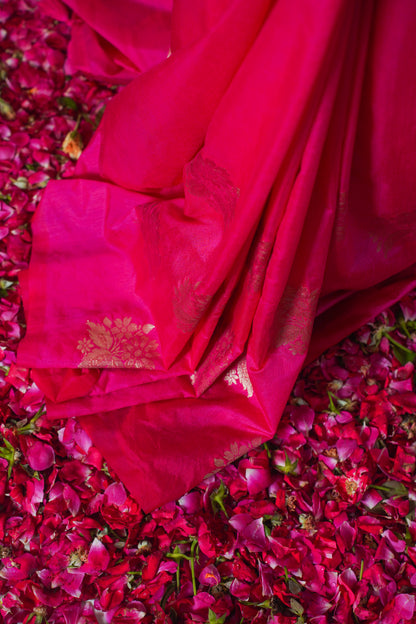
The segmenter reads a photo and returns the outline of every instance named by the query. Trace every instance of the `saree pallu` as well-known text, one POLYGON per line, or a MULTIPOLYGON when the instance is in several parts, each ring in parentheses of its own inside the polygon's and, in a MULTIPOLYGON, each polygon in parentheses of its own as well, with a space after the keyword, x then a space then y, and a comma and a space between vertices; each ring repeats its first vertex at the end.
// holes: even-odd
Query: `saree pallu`
POLYGON ((76 177, 49 183, 33 221, 33 249, 30 266, 21 279, 28 330, 18 353, 18 365, 32 368, 33 378, 45 394, 50 419, 76 416, 108 462, 146 512, 177 497, 237 457, 273 437, 288 396, 303 365, 394 302, 416 285, 416 87, 412 71, 416 64, 416 3, 412 0, 234 0, 175 0, 171 17, 168 2, 104 1, 67 0, 75 24, 70 61, 88 71, 129 83, 108 105, 99 129, 77 165, 76 177), (91 43, 90 55, 81 45, 80 30, 91 43))

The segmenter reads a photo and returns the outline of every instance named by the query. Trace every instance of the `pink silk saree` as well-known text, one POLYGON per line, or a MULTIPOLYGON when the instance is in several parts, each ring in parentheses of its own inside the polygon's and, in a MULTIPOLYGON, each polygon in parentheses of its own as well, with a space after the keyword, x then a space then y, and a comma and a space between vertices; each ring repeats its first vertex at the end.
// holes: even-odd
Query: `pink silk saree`
POLYGON ((174 0, 172 15, 169 1, 109 0, 44 0, 43 5, 73 20, 69 67, 127 84, 107 108, 98 131, 78 163, 75 178, 50 182, 33 221, 33 249, 30 266, 21 279, 28 330, 18 353, 18 364, 32 368, 34 379, 45 394, 50 419, 76 416, 145 512, 180 496, 207 476, 273 436, 291 389, 303 365, 416 286, 416 86, 413 72, 416 65, 416 2, 412 0, 200 0, 174 0))

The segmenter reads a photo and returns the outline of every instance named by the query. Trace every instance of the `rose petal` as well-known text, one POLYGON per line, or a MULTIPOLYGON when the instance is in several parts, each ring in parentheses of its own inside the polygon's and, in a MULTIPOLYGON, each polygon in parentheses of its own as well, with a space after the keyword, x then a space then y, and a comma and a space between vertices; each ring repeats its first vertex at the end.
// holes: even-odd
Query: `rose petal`
POLYGON ((40 471, 45 470, 49 468, 54 464, 55 460, 55 454, 53 449, 50 445, 43 442, 37 440, 32 446, 28 448, 27 455, 28 462, 30 466, 33 470, 40 471))

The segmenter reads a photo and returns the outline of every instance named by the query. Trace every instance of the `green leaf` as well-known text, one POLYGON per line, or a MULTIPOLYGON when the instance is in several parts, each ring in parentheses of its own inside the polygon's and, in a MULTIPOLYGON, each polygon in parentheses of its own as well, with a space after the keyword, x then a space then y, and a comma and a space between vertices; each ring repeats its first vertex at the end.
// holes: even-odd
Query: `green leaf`
POLYGON ((15 119, 16 115, 11 104, 2 98, 0 98, 0 114, 5 117, 7 118, 5 119, 11 120, 15 119))
POLYGON ((290 610, 294 613, 299 616, 302 616, 304 612, 304 608, 302 606, 298 601, 293 598, 290 598, 290 610))
POLYGON ((29 185, 27 178, 23 177, 24 176, 20 176, 16 179, 11 179, 11 180, 14 185, 22 190, 24 190, 28 189, 29 185))
POLYGON ((296 594, 300 594, 302 592, 303 588, 301 584, 296 581, 296 579, 292 578, 292 577, 288 579, 287 584, 288 590, 292 593, 296 594))
POLYGON ((0 457, 5 458, 3 459, 9 460, 10 454, 10 453, 7 449, 3 448, 0 447, 0 457))
POLYGON ((222 616, 217 616, 215 612, 210 609, 209 608, 208 617, 208 624, 224 624, 227 614, 223 614, 222 616))
POLYGON ((415 330, 408 327, 408 325, 406 321, 405 321, 403 317, 402 316, 399 320, 398 326, 399 330, 400 330, 405 334, 407 338, 411 338, 411 336, 410 332, 415 330))
POLYGON ((371 487, 378 490, 384 494, 385 498, 396 497, 394 498, 407 497, 408 495, 408 491, 406 487, 405 487, 403 483, 392 480, 385 481, 381 486, 372 485, 371 487))
POLYGON ((403 365, 407 364, 408 362, 412 362, 416 361, 416 352, 409 349, 407 347, 396 340, 387 332, 384 332, 384 335, 388 340, 391 343, 393 352, 397 360, 403 365))
POLYGON ((8 281, 10 280, 0 279, 0 298, 5 298, 9 294, 9 290, 11 291, 15 288, 16 284, 16 282, 8 281))
POLYGON ((72 110, 77 111, 79 107, 76 101, 71 98, 67 96, 63 96, 58 99, 58 100, 60 104, 64 107, 72 110))
POLYGON ((3 438, 3 441, 7 449, 14 454, 15 449, 14 448, 10 442, 5 438, 3 438))
POLYGON ((267 514, 263 517, 263 524, 265 532, 267 536, 270 536, 272 531, 274 527, 279 526, 281 526, 283 519, 282 515, 278 513, 277 513, 273 515, 267 514))
POLYGON ((392 350, 393 350, 394 355, 398 361, 399 361, 402 366, 406 365, 409 362, 414 362, 416 358, 416 353, 411 351, 407 349, 400 349, 396 346, 393 346, 392 350))

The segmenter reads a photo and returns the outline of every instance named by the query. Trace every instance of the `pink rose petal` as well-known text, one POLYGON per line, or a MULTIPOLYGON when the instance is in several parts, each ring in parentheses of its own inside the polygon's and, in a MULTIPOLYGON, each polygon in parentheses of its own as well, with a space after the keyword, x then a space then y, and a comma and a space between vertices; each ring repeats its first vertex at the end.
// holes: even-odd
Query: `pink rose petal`
POLYGON ((27 454, 28 463, 32 469, 37 471, 41 471, 45 470, 49 468, 54 464, 55 460, 55 454, 53 449, 50 445, 38 440, 28 449, 27 454))

